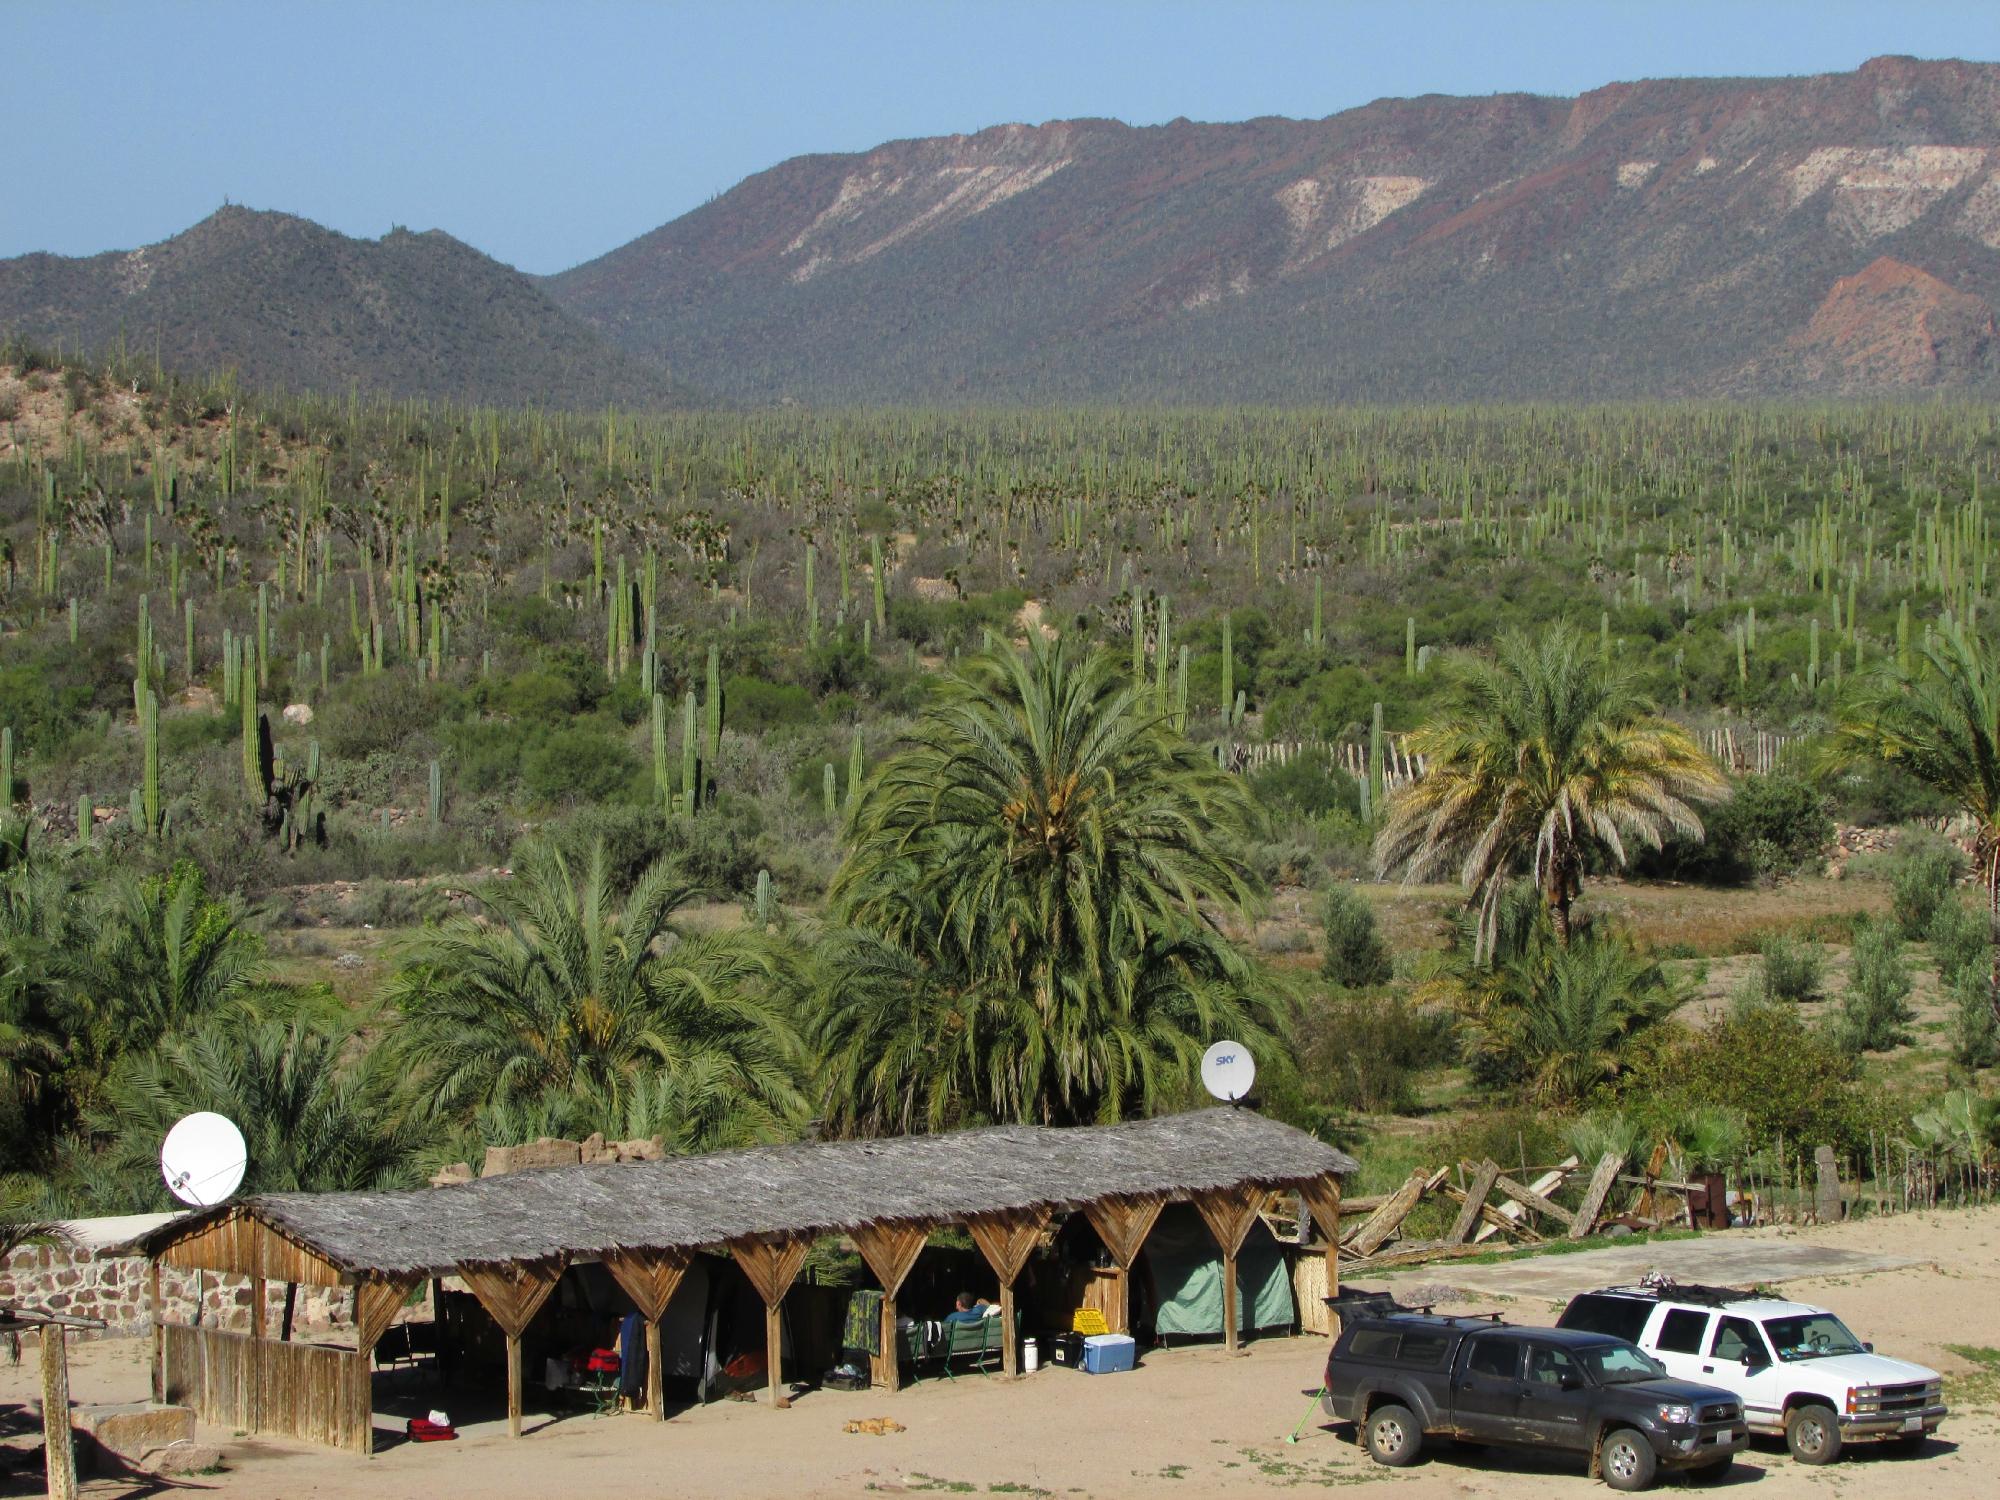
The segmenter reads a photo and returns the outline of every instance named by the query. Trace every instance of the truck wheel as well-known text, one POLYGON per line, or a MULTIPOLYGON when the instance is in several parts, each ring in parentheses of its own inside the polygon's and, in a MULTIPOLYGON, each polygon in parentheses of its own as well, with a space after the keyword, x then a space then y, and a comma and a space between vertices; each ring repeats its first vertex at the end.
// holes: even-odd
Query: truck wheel
POLYGON ((1725 1481, 1732 1472, 1733 1464, 1733 1454, 1717 1462, 1689 1470, 1688 1475, 1691 1482, 1699 1484, 1716 1484, 1725 1481))
POLYGON ((1801 1463, 1817 1465, 1830 1463, 1839 1458, 1843 1445, 1837 1416, 1831 1407, 1821 1404, 1808 1404, 1793 1408, 1786 1416, 1785 1434, 1788 1447, 1794 1459, 1801 1463))
POLYGON ((1634 1429, 1625 1428, 1613 1431, 1603 1439, 1599 1460, 1600 1471, 1606 1483, 1616 1491, 1638 1491, 1647 1488, 1654 1478, 1657 1462, 1651 1445, 1643 1435, 1634 1429))
POLYGON ((1377 1408, 1367 1419, 1364 1430, 1366 1447, 1375 1461, 1386 1466, 1402 1467, 1413 1463, 1421 1450, 1423 1435, 1418 1419, 1408 1408, 1397 1404, 1388 1404, 1377 1408))

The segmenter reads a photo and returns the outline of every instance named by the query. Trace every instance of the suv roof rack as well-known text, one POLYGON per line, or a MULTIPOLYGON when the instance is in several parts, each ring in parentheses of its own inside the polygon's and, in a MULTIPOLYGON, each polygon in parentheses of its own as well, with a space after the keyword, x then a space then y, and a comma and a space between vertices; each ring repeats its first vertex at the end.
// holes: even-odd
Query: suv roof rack
POLYGON ((1766 1298, 1769 1294, 1755 1288, 1742 1288, 1677 1282, 1670 1277, 1658 1272, 1650 1273, 1637 1283, 1612 1287, 1605 1290, 1628 1295, 1683 1302, 1701 1306, 1717 1307, 1736 1302, 1766 1298))

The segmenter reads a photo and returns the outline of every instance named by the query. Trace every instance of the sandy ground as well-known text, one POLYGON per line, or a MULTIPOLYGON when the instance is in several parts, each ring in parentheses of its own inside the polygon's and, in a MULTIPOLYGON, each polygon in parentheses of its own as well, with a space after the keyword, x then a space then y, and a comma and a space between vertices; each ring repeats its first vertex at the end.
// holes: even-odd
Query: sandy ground
MULTIPOLYGON (((390 1446, 368 1461, 283 1440, 204 1432, 225 1450, 228 1472, 178 1481, 172 1488, 226 1497, 325 1497, 329 1500, 508 1500, 593 1493, 785 1500, 910 1493, 1124 1497, 1246 1495, 1328 1485, 1368 1484, 1398 1495, 1527 1497, 1597 1490, 1568 1458, 1440 1451, 1406 1472, 1371 1465, 1341 1430, 1313 1419, 1296 1447, 1283 1442, 1318 1384, 1326 1344, 1309 1337, 1261 1341, 1236 1360, 1209 1346, 1152 1352, 1134 1373, 1095 1379, 1053 1367, 1011 1384, 998 1377, 929 1382, 898 1394, 813 1392, 786 1412, 732 1402, 679 1413, 665 1425, 638 1416, 538 1418, 518 1443, 489 1421, 473 1424, 456 1444, 390 1446), (891 1415, 908 1430, 881 1437, 843 1433, 849 1419, 891 1415)), ((1647 1246, 1662 1267, 1691 1273, 1767 1240, 1773 1266, 1840 1266, 1839 1273, 1786 1281, 1788 1291, 1833 1306, 1879 1347, 1944 1369, 1954 1410, 1939 1440, 1913 1459, 1870 1450, 1828 1470, 1798 1468, 1773 1444, 1752 1451, 1726 1489, 1754 1485, 1761 1500, 1840 1493, 1953 1500, 1991 1494, 2000 1456, 2000 1380, 1945 1349, 1952 1344, 2000 1348, 2000 1206, 1980 1211, 1907 1216, 1799 1232, 1763 1231, 1647 1246), (1816 1261, 1814 1247, 1840 1252, 1816 1261)), ((1502 1308, 1515 1322, 1545 1321, 1563 1288, 1630 1276, 1631 1267, 1595 1252, 1495 1267, 1439 1266, 1399 1276, 1402 1291, 1479 1281, 1447 1301, 1470 1308, 1502 1308)), ((143 1354, 128 1342, 78 1348, 73 1383, 78 1400, 133 1399, 144 1392, 143 1354)), ((30 1399, 37 1379, 32 1354, 16 1369, 0 1361, 0 1404, 30 1399)), ((99 1479, 84 1490, 98 1499, 161 1493, 160 1488, 99 1479)), ((18 1479, 0 1495, 38 1493, 18 1479)))

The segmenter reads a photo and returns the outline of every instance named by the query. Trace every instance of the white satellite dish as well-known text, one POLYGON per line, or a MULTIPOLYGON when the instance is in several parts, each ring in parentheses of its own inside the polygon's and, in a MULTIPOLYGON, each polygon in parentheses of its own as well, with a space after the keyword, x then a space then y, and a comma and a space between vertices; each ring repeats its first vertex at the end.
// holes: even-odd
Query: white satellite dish
POLYGON ((247 1151, 242 1134, 233 1122, 218 1113, 203 1111, 184 1116, 167 1134, 161 1149, 161 1170, 168 1188, 180 1201, 198 1207, 214 1206, 227 1200, 241 1184, 247 1163, 247 1151))
POLYGON ((1247 1048, 1237 1042, 1226 1040, 1213 1044, 1204 1054, 1200 1070, 1203 1085, 1211 1095, 1226 1102, 1235 1102, 1248 1095, 1256 1075, 1254 1061, 1247 1048))

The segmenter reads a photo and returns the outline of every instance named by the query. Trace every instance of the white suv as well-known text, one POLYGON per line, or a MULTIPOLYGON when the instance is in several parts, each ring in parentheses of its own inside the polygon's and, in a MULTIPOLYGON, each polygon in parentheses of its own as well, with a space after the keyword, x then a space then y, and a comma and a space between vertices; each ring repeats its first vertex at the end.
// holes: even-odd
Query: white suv
POLYGON ((1739 1396, 1750 1432, 1784 1436, 1794 1459, 1811 1464, 1831 1463, 1851 1440, 1890 1439, 1915 1450, 1946 1416, 1939 1374, 1922 1366, 1877 1355, 1826 1309, 1737 1290, 1684 1285, 1649 1278, 1647 1284, 1585 1293, 1570 1300, 1557 1325, 1625 1338, 1659 1360, 1674 1377, 1720 1386, 1739 1396))

